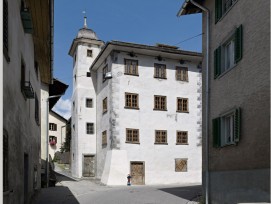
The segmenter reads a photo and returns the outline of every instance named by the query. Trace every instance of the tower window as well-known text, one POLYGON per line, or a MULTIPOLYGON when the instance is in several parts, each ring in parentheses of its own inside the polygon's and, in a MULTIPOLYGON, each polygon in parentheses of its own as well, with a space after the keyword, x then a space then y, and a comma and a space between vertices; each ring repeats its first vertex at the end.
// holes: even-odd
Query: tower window
POLYGON ((92 57, 93 52, 91 51, 93 50, 87 50, 87 57, 92 57))

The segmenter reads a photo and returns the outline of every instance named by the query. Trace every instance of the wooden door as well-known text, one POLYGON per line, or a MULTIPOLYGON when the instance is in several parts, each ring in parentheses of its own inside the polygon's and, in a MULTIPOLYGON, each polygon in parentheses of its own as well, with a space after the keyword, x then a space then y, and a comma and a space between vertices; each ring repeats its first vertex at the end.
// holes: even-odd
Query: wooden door
POLYGON ((84 155, 83 164, 83 176, 86 177, 94 177, 95 175, 95 168, 94 164, 95 158, 93 155, 84 155))
POLYGON ((144 185, 145 183, 145 173, 144 162, 131 162, 131 184, 134 185, 144 185))

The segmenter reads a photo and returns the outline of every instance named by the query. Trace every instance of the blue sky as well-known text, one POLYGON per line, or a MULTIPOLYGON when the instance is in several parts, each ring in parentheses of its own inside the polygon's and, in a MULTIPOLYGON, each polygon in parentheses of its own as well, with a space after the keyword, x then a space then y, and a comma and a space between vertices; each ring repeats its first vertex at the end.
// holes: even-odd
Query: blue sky
POLYGON ((70 99, 72 95, 72 59, 68 54, 68 52, 73 40, 76 36, 79 29, 83 27, 83 11, 86 11, 88 29, 89 28, 93 29, 101 40, 105 42, 115 40, 151 45, 155 45, 157 43, 161 43, 178 46, 180 49, 201 52, 202 50, 201 45, 202 35, 184 42, 183 41, 197 35, 201 34, 202 30, 201 21, 201 14, 178 17, 176 15, 184 0, 112 0, 114 1, 106 0, 56 0, 54 14, 54 77, 69 85, 67 92, 56 105, 54 110, 68 119, 71 110, 70 99))

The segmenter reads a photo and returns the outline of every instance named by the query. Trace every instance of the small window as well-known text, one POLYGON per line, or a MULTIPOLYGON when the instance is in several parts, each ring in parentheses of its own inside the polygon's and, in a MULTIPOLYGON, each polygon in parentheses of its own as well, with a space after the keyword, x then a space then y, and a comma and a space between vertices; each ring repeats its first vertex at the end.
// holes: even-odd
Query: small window
POLYGON ((86 128, 86 133, 89 134, 94 134, 94 123, 87 123, 86 128))
POLYGON ((57 137, 53 136, 49 136, 49 144, 52 145, 56 145, 57 143, 57 137))
POLYGON ((86 76, 89 77, 91 77, 91 73, 89 72, 87 72, 86 76))
POLYGON ((134 129, 126 128, 126 143, 139 143, 139 131, 138 129, 134 129))
POLYGON ((138 94, 132 93, 125 93, 125 108, 139 109, 137 108, 139 108, 138 101, 138 94))
POLYGON ((184 158, 186 159, 181 159, 181 158, 179 159, 175 159, 175 172, 187 172, 187 163, 188 159, 184 158))
POLYGON ((154 66, 154 78, 157 78, 166 79, 166 65, 164 64, 159 64, 155 63, 154 66))
POLYGON ((103 147, 105 145, 107 145, 107 131, 103 131, 102 134, 102 143, 103 147))
POLYGON ((35 119, 37 124, 39 125, 39 120, 40 122, 39 115, 39 101, 37 96, 35 92, 35 119))
POLYGON ((86 107, 89 108, 93 108, 93 100, 91 98, 87 98, 86 101, 86 107))
POLYGON ((189 111, 188 106, 188 99, 186 98, 177 98, 177 112, 187 112, 189 111))
POLYGON ((154 110, 162 110, 166 111, 167 109, 167 105, 166 96, 154 96, 154 110))
POLYGON ((106 80, 105 75, 106 77, 106 73, 108 72, 108 66, 106 65, 103 69, 103 82, 106 80))
POLYGON ((57 124, 53 123, 49 123, 49 130, 52 131, 57 131, 57 124))
POLYGON ((180 145, 184 144, 188 144, 188 132, 186 131, 177 131, 176 142, 176 144, 182 144, 180 145))
POLYGON ((215 22, 217 23, 226 12, 239 0, 216 0, 215 3, 215 22))
POLYGON ((138 62, 137 60, 125 59, 125 74, 131 75, 135 75, 138 76, 138 62))
POLYGON ((93 54, 92 50, 89 50, 88 48, 87 53, 87 57, 92 57, 92 52, 93 54))
POLYGON ((179 81, 188 81, 188 68, 186 67, 176 67, 176 80, 179 81))
POLYGON ((167 144, 167 131, 165 130, 155 130, 155 144, 167 144))
POLYGON ((103 113, 107 112, 107 96, 104 100, 103 98, 103 113))

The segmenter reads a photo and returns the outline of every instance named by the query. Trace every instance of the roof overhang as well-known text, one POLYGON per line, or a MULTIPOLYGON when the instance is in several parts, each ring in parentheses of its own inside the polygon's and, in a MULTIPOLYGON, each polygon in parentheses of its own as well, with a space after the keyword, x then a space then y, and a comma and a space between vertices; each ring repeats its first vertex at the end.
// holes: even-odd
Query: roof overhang
POLYGON ((62 116, 56 112, 52 110, 50 110, 51 115, 52 114, 56 116, 54 117, 57 117, 66 123, 69 121, 62 116))
MULTIPOLYGON (((190 2, 190 0, 185 0, 177 14, 178 17, 184 15, 194 14, 198 13, 202 13, 202 10, 190 2)), ((194 1, 198 3, 204 1, 202 0, 196 0, 194 1)))
POLYGON ((35 59, 38 63, 40 71, 41 81, 44 83, 50 84, 52 82, 53 74, 53 69, 52 65, 53 57, 52 52, 53 54, 53 11, 54 4, 53 0, 27 0, 28 4, 31 14, 33 26, 33 37, 35 53, 35 59))
POLYGON ((53 83, 49 85, 49 96, 57 96, 59 97, 49 98, 49 110, 51 110, 60 98, 62 94, 63 95, 64 95, 66 90, 67 90, 68 86, 68 85, 65 84, 57 79, 54 78, 53 81, 53 83))
POLYGON ((174 59, 178 60, 201 61, 202 59, 202 53, 187 51, 177 49, 173 49, 162 47, 145 45, 132 43, 116 41, 111 41, 106 43, 106 44, 102 50, 91 65, 90 70, 96 70, 102 65, 104 61, 112 51, 118 51, 123 52, 132 53, 140 55, 145 55, 149 56, 158 57, 159 56, 163 58, 174 59))

